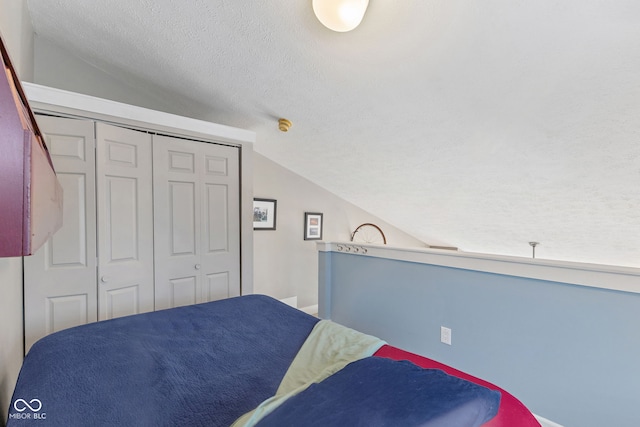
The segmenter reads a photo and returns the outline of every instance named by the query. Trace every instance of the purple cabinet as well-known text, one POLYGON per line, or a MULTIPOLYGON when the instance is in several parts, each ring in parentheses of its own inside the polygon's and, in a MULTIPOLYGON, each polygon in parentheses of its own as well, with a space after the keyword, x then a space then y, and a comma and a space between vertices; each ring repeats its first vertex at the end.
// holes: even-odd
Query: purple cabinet
POLYGON ((0 257, 31 255, 62 225, 62 189, 55 174, 49 153, 30 109, 19 80, 13 68, 4 44, 0 38, 3 63, 3 71, 0 77, 0 257))

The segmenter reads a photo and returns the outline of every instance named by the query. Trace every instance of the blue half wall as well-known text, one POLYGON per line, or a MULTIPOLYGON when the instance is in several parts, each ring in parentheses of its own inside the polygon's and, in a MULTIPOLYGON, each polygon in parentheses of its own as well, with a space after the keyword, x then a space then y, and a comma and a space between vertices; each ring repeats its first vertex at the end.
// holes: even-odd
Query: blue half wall
POLYGON ((319 298, 320 316, 379 337, 393 345, 426 356, 490 381, 511 392, 536 414, 568 427, 640 427, 640 294, 424 263, 323 250, 319 254, 319 298), (441 325, 452 329, 452 345, 441 344, 440 339, 441 325))

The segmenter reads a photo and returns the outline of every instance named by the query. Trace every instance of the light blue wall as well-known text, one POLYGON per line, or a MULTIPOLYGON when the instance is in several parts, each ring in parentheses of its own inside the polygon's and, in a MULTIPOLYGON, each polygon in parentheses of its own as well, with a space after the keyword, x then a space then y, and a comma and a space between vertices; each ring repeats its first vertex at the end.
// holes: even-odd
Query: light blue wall
POLYGON ((640 295, 636 294, 424 264, 331 252, 319 252, 319 292, 321 316, 385 339, 391 344, 437 360, 481 377, 510 391, 535 413, 567 427, 640 427, 640 295), (452 328, 452 346, 440 343, 440 325, 452 328))

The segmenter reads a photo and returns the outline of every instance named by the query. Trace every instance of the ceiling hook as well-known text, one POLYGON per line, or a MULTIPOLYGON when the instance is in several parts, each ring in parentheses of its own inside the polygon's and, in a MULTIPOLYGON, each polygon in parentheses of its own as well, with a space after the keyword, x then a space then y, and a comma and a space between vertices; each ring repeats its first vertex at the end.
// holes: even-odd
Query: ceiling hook
POLYGON ((536 246, 540 244, 539 242, 529 242, 529 244, 532 248, 533 253, 532 254, 532 258, 536 259, 535 258, 535 252, 536 246))

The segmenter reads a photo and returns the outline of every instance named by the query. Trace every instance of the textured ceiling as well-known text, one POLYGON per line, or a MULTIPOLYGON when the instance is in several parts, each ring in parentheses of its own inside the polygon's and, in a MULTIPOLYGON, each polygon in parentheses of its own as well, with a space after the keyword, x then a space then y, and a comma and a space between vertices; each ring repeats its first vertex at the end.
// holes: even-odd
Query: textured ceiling
POLYGON ((541 242, 536 255, 543 258, 640 267, 640 1, 546 0, 531 1, 495 0, 372 0, 361 26, 349 33, 335 33, 324 28, 314 17, 310 1, 154 0, 115 0, 98 2, 82 0, 27 0, 36 34, 72 51, 87 62, 121 80, 134 79, 140 87, 170 96, 189 115, 258 132, 255 150, 429 244, 456 246, 465 251, 530 256, 529 240, 541 242), (286 117, 294 123, 288 134, 277 131, 277 117, 286 117))

